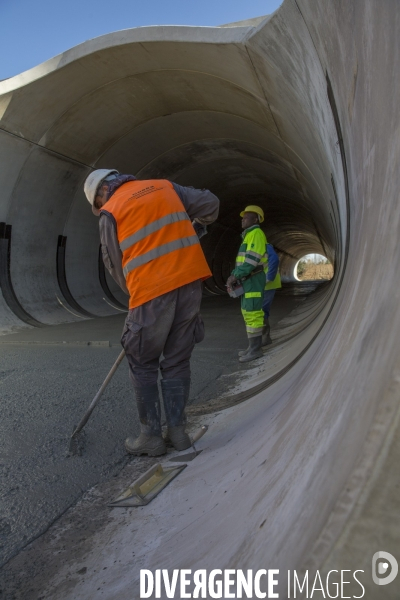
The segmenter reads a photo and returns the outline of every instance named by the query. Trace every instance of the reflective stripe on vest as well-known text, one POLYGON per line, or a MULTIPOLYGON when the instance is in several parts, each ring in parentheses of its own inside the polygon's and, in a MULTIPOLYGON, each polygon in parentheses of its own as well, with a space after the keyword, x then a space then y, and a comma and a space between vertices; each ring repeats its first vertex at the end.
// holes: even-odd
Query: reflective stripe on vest
POLYGON ((260 298, 262 296, 261 292, 246 292, 245 294, 245 298, 260 298))
POLYGON ((257 259, 259 260, 261 259, 263 255, 247 249, 246 254, 252 256, 257 259))
POLYGON ((245 262, 254 266, 258 265, 262 257, 263 256, 259 254, 252 251, 249 251, 245 252, 238 252, 236 259, 236 267, 239 266, 245 262), (252 256, 256 258, 254 259, 249 257, 252 256))
POLYGON ((173 223, 185 220, 190 220, 188 215, 185 210, 181 212, 172 213, 145 226, 138 231, 134 234, 125 239, 119 244, 122 252, 127 249, 136 243, 165 226, 173 223))
POLYGON ((134 258, 129 261, 125 266, 123 270, 126 279, 127 274, 133 270, 153 260, 176 250, 190 246, 195 244, 199 244, 199 240, 197 234, 192 236, 178 239, 168 243, 161 245, 156 248, 134 258))
POLYGON ((236 257, 235 268, 239 267, 245 263, 255 267, 263 262, 264 252, 267 243, 265 235, 259 227, 255 226, 244 234, 243 240, 236 257), (256 252, 253 248, 255 247, 259 250, 263 249, 263 252, 256 252))

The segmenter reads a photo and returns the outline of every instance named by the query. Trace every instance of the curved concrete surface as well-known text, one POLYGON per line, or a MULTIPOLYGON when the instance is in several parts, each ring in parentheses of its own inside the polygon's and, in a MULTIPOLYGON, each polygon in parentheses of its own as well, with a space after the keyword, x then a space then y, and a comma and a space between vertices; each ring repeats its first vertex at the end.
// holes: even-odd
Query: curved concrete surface
MULTIPOLYGON (((332 1, 286 0, 276 14, 243 27, 210 28, 156 27, 118 32, 87 42, 21 75, 0 83, 1 197, 1 319, 5 332, 22 326, 55 323, 116 313, 99 280, 97 225, 80 188, 90 168, 108 166, 143 177, 166 177, 179 183, 209 188, 221 198, 221 217, 203 243, 214 273, 208 285, 209 293, 221 293, 237 246, 239 209, 250 200, 265 207, 267 237, 281 252, 282 274, 290 282, 298 259, 310 252, 326 255, 335 265, 335 276, 311 322, 286 351, 286 367, 277 381, 245 403, 225 411, 202 443, 206 449, 148 513, 161 517, 138 528, 149 541, 140 563, 150 568, 298 568, 307 559, 356 463, 380 402, 392 378, 399 347, 400 318, 396 283, 399 278, 398 241, 399 140, 398 83, 400 7, 394 0, 341 3, 332 1), (65 281, 57 269, 57 250, 63 246, 65 281), (176 511, 176 494, 188 501, 176 511)), ((119 585, 119 597, 128 598, 134 576, 119 585)), ((107 280, 116 302, 126 301, 107 280)))
MULTIPOLYGON (((321 252, 342 268, 342 250, 346 234, 346 207, 342 163, 336 144, 337 133, 326 91, 328 83, 304 30, 296 32, 292 52, 303 60, 288 66, 287 56, 278 49, 289 33, 277 32, 267 16, 257 27, 209 28, 144 28, 114 33, 86 43, 19 76, 0 83, 2 180, 3 192, 0 210, 0 221, 11 227, 10 276, 16 302, 37 322, 51 324, 91 315, 104 316, 116 312, 106 300, 99 281, 97 221, 93 219, 81 187, 90 167, 113 165, 123 172, 133 172, 140 177, 166 177, 179 183, 209 188, 222 199, 220 221, 203 243, 214 272, 214 281, 207 283, 212 292, 222 291, 234 259, 240 225, 238 215, 245 202, 259 202, 265 209, 268 236, 282 254, 282 270, 287 279, 292 279, 295 261, 308 252, 321 252), (67 286, 60 279, 57 257, 61 245, 67 286), (271 38, 277 45, 265 61, 263 45, 271 38), (337 198, 332 187, 332 176, 336 186, 337 198)), ((14 305, 6 300, 1 308, 2 324, 16 325, 14 305)), ((290 5, 281 11, 290 13, 298 10, 290 5)), ((9 286, 2 276, 3 296, 9 286)), ((119 301, 122 297, 109 282, 119 301)))

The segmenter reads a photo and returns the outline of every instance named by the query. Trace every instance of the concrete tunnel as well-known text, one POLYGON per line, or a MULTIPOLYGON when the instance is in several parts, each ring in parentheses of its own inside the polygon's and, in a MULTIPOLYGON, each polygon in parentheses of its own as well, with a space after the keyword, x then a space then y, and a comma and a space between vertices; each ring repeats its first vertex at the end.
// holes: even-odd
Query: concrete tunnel
MULTIPOLYGON (((229 503, 178 514, 171 503, 160 498, 160 514, 168 515, 172 527, 168 535, 155 522, 145 534, 158 542, 148 546, 144 559, 147 568, 268 568, 293 569, 309 563, 320 565, 332 550, 347 519, 337 517, 338 506, 354 470, 370 457, 364 473, 370 472, 399 404, 388 393, 399 381, 399 263, 396 249, 399 226, 399 115, 395 99, 399 97, 399 6, 393 1, 348 2, 288 0, 272 15, 221 27, 148 27, 121 31, 90 40, 18 76, 0 82, 0 286, 0 320, 2 333, 115 314, 125 308, 128 301, 99 262, 98 226, 81 188, 90 169, 108 167, 143 178, 161 178, 213 191, 221 200, 220 217, 202 243, 214 276, 206 282, 205 294, 222 294, 233 262, 240 232, 238 214, 246 203, 259 204, 264 207, 267 238, 280 253, 282 277, 293 282, 296 262, 307 253, 321 253, 335 265, 334 280, 319 290, 306 315, 283 342, 275 365, 252 376, 245 395, 248 400, 225 410, 207 435, 208 461, 200 457, 179 478, 181 492, 209 506, 196 482, 205 477, 219 499, 229 487, 229 503), (233 477, 239 469, 247 472, 243 480, 233 477), (369 439, 378 426, 374 447, 369 439), (268 522, 268 543, 263 525, 268 522)), ((355 492, 342 511, 347 518, 356 499, 355 492)))

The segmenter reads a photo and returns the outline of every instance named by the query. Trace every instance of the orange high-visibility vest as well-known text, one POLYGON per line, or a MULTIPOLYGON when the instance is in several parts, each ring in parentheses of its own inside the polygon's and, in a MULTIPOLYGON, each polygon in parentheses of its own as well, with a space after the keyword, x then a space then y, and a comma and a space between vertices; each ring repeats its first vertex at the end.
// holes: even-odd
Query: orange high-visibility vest
POLYGON ((134 308, 161 295, 193 281, 210 277, 211 273, 194 229, 181 201, 170 182, 166 180, 140 180, 124 183, 112 196, 102 208, 115 218, 119 245, 122 252, 122 265, 127 287, 130 294, 129 309, 134 308))

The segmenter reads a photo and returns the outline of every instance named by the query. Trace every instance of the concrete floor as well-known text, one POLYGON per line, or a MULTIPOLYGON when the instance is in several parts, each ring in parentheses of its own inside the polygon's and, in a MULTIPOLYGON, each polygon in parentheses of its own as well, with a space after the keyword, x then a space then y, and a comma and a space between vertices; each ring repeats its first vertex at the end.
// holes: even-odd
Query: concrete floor
MULTIPOLYGON (((90 487, 117 474, 128 461, 122 443, 128 435, 137 434, 139 429, 132 389, 125 360, 116 373, 85 429, 85 451, 80 458, 67 458, 68 437, 91 401, 120 350, 119 340, 125 315, 25 331, 2 337, 0 343, 1 370, 0 377, 3 417, 0 423, 0 496, 2 501, 0 565, 43 531, 90 487)), ((190 403, 204 403, 228 390, 236 381, 235 373, 247 368, 237 363, 237 349, 246 346, 247 340, 240 310, 240 303, 227 297, 216 297, 203 299, 202 313, 206 326, 205 341, 196 347, 192 359, 192 386, 190 403), (220 376, 232 374, 230 379, 220 376)), ((273 327, 297 306, 303 297, 280 294, 273 305, 271 323, 273 327)))

